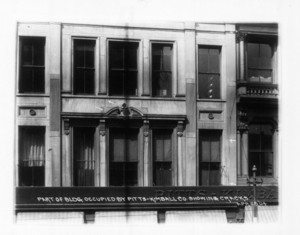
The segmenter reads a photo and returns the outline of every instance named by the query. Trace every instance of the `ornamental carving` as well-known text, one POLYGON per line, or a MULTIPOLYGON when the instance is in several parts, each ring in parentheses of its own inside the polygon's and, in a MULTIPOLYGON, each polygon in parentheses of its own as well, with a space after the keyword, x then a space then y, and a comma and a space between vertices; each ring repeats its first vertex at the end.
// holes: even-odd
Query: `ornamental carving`
POLYGON ((105 120, 100 120, 99 123, 99 133, 101 136, 105 136, 106 132, 105 124, 105 120))
POLYGON ((177 128, 177 135, 178 137, 182 137, 183 135, 183 121, 178 121, 177 128))
POLYGON ((246 33, 238 32, 237 31, 236 38, 238 42, 243 41, 246 39, 247 35, 246 33))
POLYGON ((143 131, 144 137, 148 137, 149 135, 149 121, 148 120, 144 120, 143 131))
POLYGON ((70 123, 69 119, 64 119, 64 131, 65 135, 69 135, 70 133, 70 123))
POLYGON ((121 117, 125 118, 138 117, 142 117, 143 115, 143 113, 139 110, 133 107, 128 107, 126 103, 123 103, 122 106, 113 108, 106 113, 107 116, 114 117, 121 117))

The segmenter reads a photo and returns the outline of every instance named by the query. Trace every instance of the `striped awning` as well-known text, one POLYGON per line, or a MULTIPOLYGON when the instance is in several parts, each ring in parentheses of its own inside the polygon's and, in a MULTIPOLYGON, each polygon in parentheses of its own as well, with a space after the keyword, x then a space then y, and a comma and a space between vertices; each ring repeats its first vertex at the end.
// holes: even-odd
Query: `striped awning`
MULTIPOLYGON (((277 223, 279 218, 279 207, 277 206, 258 206, 258 215, 257 222, 260 223, 277 223)), ((252 207, 250 206, 246 206, 245 209, 245 218, 244 223, 252 223, 254 222, 252 218, 252 207)))

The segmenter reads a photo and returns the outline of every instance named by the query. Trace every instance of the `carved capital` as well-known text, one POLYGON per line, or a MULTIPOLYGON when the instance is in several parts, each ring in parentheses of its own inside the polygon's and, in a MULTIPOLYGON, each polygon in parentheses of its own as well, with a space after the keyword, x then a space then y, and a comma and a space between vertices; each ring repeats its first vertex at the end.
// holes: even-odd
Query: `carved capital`
POLYGON ((183 121, 178 121, 177 126, 177 135, 178 137, 182 137, 183 135, 183 121))
POLYGON ((64 119, 64 131, 65 135, 69 135, 70 133, 70 120, 68 119, 64 119))
POLYGON ((143 131, 144 137, 148 137, 149 135, 149 121, 148 120, 144 120, 143 129, 143 131))
POLYGON ((105 120, 102 120, 102 118, 99 122, 99 133, 101 136, 105 136, 106 133, 105 120))
POLYGON ((244 41, 246 39, 247 35, 246 33, 238 32, 236 34, 236 38, 238 42, 244 41))

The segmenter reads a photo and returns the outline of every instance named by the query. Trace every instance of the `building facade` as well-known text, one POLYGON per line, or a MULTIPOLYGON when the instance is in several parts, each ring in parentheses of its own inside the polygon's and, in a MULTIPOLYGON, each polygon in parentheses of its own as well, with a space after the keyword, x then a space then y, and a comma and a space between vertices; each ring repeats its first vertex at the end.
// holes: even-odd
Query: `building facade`
MULTIPOLYGON (((27 198, 22 190, 38 188, 72 189, 85 191, 92 188, 110 191, 117 189, 145 188, 152 189, 190 187, 197 188, 227 186, 233 187, 246 186, 248 177, 252 177, 253 164, 257 167, 256 175, 263 179, 263 186, 278 187, 278 30, 276 24, 207 24, 191 22, 140 24, 85 25, 65 23, 22 23, 17 23, 16 128, 15 184, 18 198, 27 198)), ((17 221, 33 218, 35 213, 47 219, 52 218, 50 213, 28 207, 22 210, 17 198, 17 221)), ((74 218, 97 221, 103 213, 114 213, 94 210, 92 215, 74 206, 74 218)), ((144 210, 138 207, 139 213, 149 213, 159 218, 162 214, 154 208, 144 210)), ((176 208, 171 214, 164 208, 163 220, 170 221, 177 213, 176 208)), ((123 219, 131 217, 124 211, 113 212, 121 214, 123 219)), ((53 212, 73 217, 70 212, 53 212)), ((188 211, 192 215, 196 211, 188 211)))

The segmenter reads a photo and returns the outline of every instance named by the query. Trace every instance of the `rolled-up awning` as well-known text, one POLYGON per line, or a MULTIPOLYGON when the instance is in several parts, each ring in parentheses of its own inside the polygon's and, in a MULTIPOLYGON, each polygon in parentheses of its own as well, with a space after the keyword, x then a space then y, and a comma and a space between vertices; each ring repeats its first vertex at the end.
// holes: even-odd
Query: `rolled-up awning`
MULTIPOLYGON (((279 206, 258 206, 258 217, 257 222, 260 223, 277 223, 279 218, 279 206)), ((246 206, 245 209, 245 218, 244 223, 253 223, 252 216, 252 207, 250 206, 246 206)))

